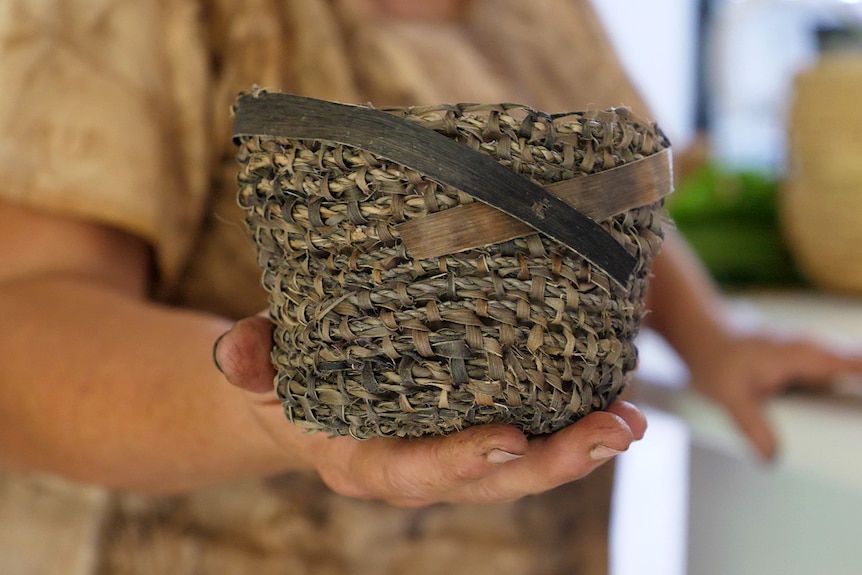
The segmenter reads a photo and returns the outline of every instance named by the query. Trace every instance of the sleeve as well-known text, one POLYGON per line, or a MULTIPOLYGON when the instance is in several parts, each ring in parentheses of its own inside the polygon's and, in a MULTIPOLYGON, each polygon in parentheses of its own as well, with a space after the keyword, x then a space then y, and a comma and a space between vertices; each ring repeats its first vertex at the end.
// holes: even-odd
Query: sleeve
POLYGON ((190 244, 203 191, 187 190, 188 175, 182 163, 188 152, 171 94, 171 72, 162 42, 165 13, 158 2, 110 0, 5 0, 0 11, 0 198, 57 214, 104 223, 140 236, 153 245, 164 282, 177 275, 190 244))

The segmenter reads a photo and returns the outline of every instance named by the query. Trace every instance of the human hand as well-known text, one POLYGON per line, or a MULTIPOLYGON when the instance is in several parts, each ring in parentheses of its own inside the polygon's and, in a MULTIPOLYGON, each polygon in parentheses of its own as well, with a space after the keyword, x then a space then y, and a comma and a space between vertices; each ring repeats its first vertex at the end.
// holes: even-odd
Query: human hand
POLYGON ((514 500, 530 494, 539 493, 585 476, 642 437, 646 429, 646 420, 640 411, 629 403, 617 401, 605 411, 592 413, 565 429, 552 435, 528 439, 514 426, 498 424, 476 426, 448 436, 417 439, 377 438, 361 441, 346 437, 330 437, 322 433, 305 433, 287 421, 273 387, 274 372, 269 358, 273 328, 266 317, 257 316, 241 320, 216 343, 213 356, 228 381, 244 390, 250 406, 262 426, 285 450, 285 456, 298 457, 318 472, 325 483, 337 493, 355 498, 384 500, 399 506, 415 507, 440 502, 488 503, 514 500))
POLYGON ((831 351, 815 341, 766 332, 739 333, 731 328, 699 346, 703 351, 698 358, 688 358, 693 386, 705 395, 725 407, 762 457, 768 460, 774 459, 777 449, 777 439, 764 411, 765 404, 769 398, 791 387, 828 387, 839 377, 848 374, 862 374, 862 353, 853 355, 831 351))

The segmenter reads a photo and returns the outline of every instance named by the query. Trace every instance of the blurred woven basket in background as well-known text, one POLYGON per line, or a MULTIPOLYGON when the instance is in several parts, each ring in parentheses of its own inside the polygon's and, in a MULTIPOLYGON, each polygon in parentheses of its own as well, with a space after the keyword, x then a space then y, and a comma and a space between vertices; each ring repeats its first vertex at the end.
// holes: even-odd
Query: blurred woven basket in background
POLYGON ((633 340, 644 313, 643 303, 649 264, 662 243, 662 197, 671 190, 669 143, 655 125, 637 120, 626 109, 551 116, 517 105, 457 105, 376 110, 258 91, 238 99, 235 138, 239 146, 238 197, 256 244, 275 326, 273 362, 278 372, 275 386, 289 419, 303 428, 356 437, 441 435, 479 423, 511 422, 530 434, 553 432, 614 401, 637 362, 633 340), (554 197, 528 202, 513 190, 547 195, 553 189, 554 197), (589 255, 585 258, 558 238, 589 255), (485 204, 499 202, 502 210, 485 204))
POLYGON ((788 244, 803 274, 815 285, 823 289, 858 294, 862 291, 862 164, 862 56, 848 54, 827 55, 814 67, 798 75, 795 84, 795 97, 790 115, 789 172, 780 199, 781 217, 788 244))

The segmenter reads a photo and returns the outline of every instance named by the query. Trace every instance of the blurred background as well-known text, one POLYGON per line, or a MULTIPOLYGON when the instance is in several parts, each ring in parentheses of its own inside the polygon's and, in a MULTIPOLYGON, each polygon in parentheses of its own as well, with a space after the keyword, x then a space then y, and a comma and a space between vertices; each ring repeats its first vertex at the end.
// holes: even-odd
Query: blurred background
MULTIPOLYGON (((858 345, 862 336, 862 3, 852 0, 593 0, 629 73, 674 144, 677 187, 667 207, 677 226, 733 301, 739 322, 762 324, 819 338, 835 346, 858 345)), ((686 372, 661 340, 647 332, 641 337, 642 380, 634 393, 648 411, 651 427, 646 439, 620 460, 615 501, 612 561, 614 575, 642 574, 859 574, 862 548, 856 540, 862 509, 862 462, 856 455, 856 441, 862 437, 862 384, 857 381, 836 382, 835 390, 817 396, 792 394, 777 399, 769 408, 783 444, 777 463, 760 463, 724 416, 686 387, 686 372)))

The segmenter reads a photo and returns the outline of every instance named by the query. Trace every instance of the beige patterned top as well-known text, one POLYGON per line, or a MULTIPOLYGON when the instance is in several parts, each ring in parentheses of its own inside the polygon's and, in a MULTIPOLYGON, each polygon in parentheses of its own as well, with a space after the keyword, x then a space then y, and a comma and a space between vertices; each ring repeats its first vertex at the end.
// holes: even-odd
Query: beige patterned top
MULTIPOLYGON (((265 308, 253 246, 245 234, 235 199, 230 107, 237 93, 254 85, 340 101, 391 105, 515 101, 553 112, 622 105, 646 112, 610 49, 587 0, 475 0, 458 20, 432 23, 398 20, 381 15, 371 0, 7 0, 0 13, 0 197, 55 213, 103 222, 140 235, 153 245, 160 273, 158 298, 176 304, 239 317, 265 308)), ((57 479, 0 475, 0 572, 13 574, 250 573, 381 574, 420 573, 605 573, 609 467, 583 482, 514 504, 488 507, 436 507, 416 512, 332 496, 314 477, 298 476, 224 486, 181 497, 153 499, 69 484, 57 479)))

